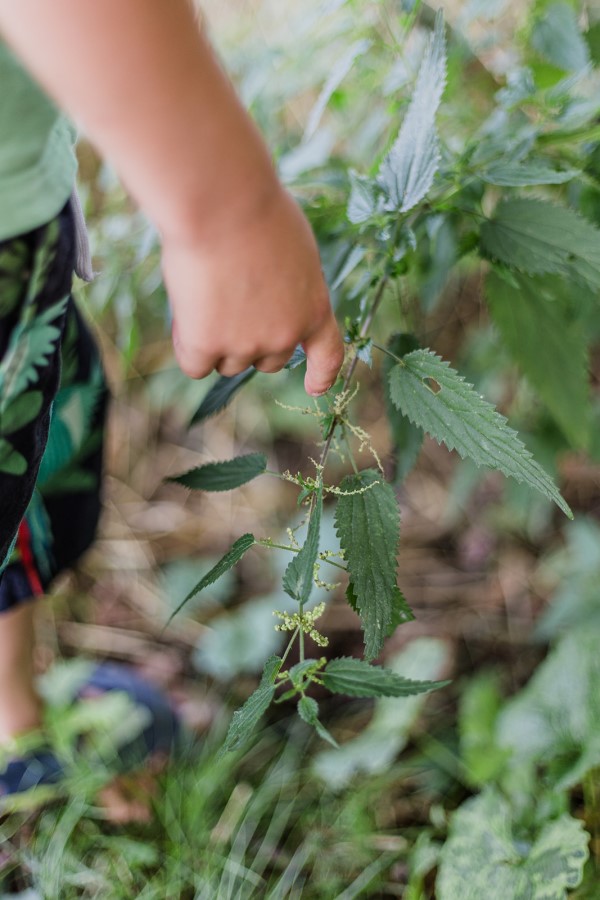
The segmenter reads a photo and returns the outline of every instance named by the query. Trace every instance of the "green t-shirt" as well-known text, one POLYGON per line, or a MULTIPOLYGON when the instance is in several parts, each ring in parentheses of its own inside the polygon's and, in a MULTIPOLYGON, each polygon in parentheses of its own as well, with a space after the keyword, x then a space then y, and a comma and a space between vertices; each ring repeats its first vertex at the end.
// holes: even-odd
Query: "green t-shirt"
POLYGON ((24 69, 0 37, 0 240, 22 234, 48 222, 62 209, 73 189, 77 164, 73 148, 74 140, 74 129, 40 87, 24 69))

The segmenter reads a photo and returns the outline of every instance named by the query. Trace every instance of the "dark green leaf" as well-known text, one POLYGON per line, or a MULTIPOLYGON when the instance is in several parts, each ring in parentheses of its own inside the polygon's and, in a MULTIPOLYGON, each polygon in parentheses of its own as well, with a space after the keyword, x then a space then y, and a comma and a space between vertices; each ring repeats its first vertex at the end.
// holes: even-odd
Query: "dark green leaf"
POLYGON ((435 124, 435 116, 441 100, 446 80, 446 54, 444 20, 440 10, 435 19, 435 29, 426 48, 420 67, 414 92, 406 115, 397 138, 381 167, 379 177, 389 196, 389 207, 403 212, 410 210, 423 199, 431 187, 439 162, 439 144, 435 124))
POLYGON ((300 604, 305 604, 309 598, 314 581, 314 566, 317 559, 319 546, 320 524, 322 512, 322 486, 319 487, 315 495, 315 500, 311 514, 305 543, 298 553, 292 559, 287 567, 283 577, 283 586, 286 593, 300 604))
POLYGON ((416 424, 450 449, 456 449, 461 457, 471 459, 478 465, 497 469, 519 481, 524 481, 552 500, 572 519, 571 511, 551 479, 536 461, 503 417, 442 359, 430 350, 418 350, 404 357, 403 362, 391 370, 390 383, 392 401, 416 424))
POLYGON ((27 470, 27 461, 24 456, 14 449, 12 445, 5 438, 0 438, 0 472, 16 476, 24 474, 27 470))
POLYGON ((513 357, 556 419, 568 439, 579 448, 587 447, 590 433, 591 412, 588 376, 587 341, 581 321, 568 317, 563 301, 565 292, 570 288, 559 278, 532 278, 514 273, 509 281, 493 270, 486 279, 486 297, 493 319, 513 357))
MULTIPOLYGON (((405 416, 401 413, 393 403, 390 394, 389 375, 396 362, 386 355, 383 362, 384 390, 386 405, 386 410, 393 443, 394 473, 394 481, 398 484, 402 483, 415 465, 424 440, 424 434, 421 428, 417 427, 405 416)), ((400 358, 419 347, 418 341, 412 334, 397 334, 392 336, 387 345, 391 353, 400 358)))
POLYGON ((511 267, 530 274, 555 272, 588 283, 592 288, 600 289, 600 230, 571 209, 535 199, 518 198, 500 202, 492 218, 481 227, 481 247, 486 256, 500 261, 511 267))
POLYGON ((181 475, 170 477, 168 481, 178 483, 191 489, 209 491, 227 491, 238 487, 248 482, 264 472, 266 468, 267 460, 265 454, 255 453, 239 457, 223 462, 209 463, 193 469, 181 475))
POLYGON ((167 623, 168 624, 190 599, 208 586, 216 581, 227 571, 232 568, 255 543, 255 539, 252 534, 248 533, 238 538, 229 550, 219 561, 196 585, 170 616, 167 623))
POLYGON ((300 698, 297 708, 300 718, 315 729, 317 733, 321 738, 329 743, 334 747, 338 747, 337 743, 333 737, 322 724, 318 717, 319 710, 318 703, 312 698, 305 696, 300 698))
POLYGON ((448 681, 416 681, 405 678, 386 668, 371 665, 365 661, 349 657, 343 657, 329 662, 321 674, 321 678, 326 688, 334 693, 360 697, 406 697, 430 691, 445 686, 448 681))
POLYGON ((9 434, 18 430, 36 418, 41 408, 43 400, 43 395, 41 391, 34 390, 24 393, 11 403, 8 406, 4 411, 0 413, 0 433, 5 434, 9 434))
POLYGON ((340 487, 347 494, 339 497, 335 515, 335 525, 347 563, 357 608, 363 622, 365 637, 365 653, 369 659, 377 656, 392 625, 397 597, 396 575, 399 538, 399 509, 394 492, 390 485, 385 483, 380 473, 374 470, 366 470, 357 475, 346 476, 340 487))
POLYGON ((250 738, 260 720, 272 702, 275 692, 275 680, 283 662, 278 656, 271 656, 265 665, 259 687, 254 692, 246 701, 242 707, 234 713, 224 744, 222 753, 240 749, 250 738))
POLYGON ((229 404, 235 395, 256 373, 256 369, 251 367, 232 377, 220 376, 216 383, 210 388, 198 409, 191 420, 190 425, 194 425, 219 412, 229 404))
MULTIPOLYGON (((389 628, 385 635, 386 638, 391 636, 400 625, 411 621, 414 621, 415 617, 400 589, 396 586, 393 594, 392 605, 393 603, 392 617, 389 628)), ((352 582, 349 582, 346 591, 346 597, 349 604, 358 614, 358 607, 355 589, 352 582)))
POLYGON ((580 174, 580 170, 572 169, 558 170, 543 160, 532 160, 525 162, 499 162, 492 165, 482 172, 481 176, 484 181, 491 184, 501 186, 520 186, 550 184, 561 184, 569 181, 580 174))

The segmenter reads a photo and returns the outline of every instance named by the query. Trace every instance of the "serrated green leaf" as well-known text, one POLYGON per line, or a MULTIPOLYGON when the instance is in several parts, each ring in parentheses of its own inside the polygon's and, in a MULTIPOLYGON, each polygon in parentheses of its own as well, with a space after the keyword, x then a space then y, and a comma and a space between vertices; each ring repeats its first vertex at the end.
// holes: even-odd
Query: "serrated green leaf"
POLYGON ((334 738, 322 724, 318 717, 319 709, 318 704, 312 697, 302 696, 297 704, 298 713, 301 719, 314 728, 318 735, 337 749, 338 745, 334 738))
POLYGON ((381 193, 376 183, 372 179, 361 175, 351 170, 349 176, 351 188, 347 209, 347 216, 349 221, 354 224, 361 224, 368 221, 374 216, 378 209, 378 199, 381 193))
POLYGON ((191 420, 190 425, 196 424, 216 414, 226 407, 237 393, 256 373, 256 369, 251 367, 232 377, 221 376, 209 390, 191 420))
POLYGON ((17 431, 36 418, 41 408, 43 401, 43 395, 41 391, 34 390, 25 393, 21 395, 0 412, 0 433, 5 434, 9 434, 17 431))
MULTIPOLYGON (((395 484, 401 484, 415 465, 424 440, 424 434, 421 428, 414 425, 407 417, 402 414, 392 402, 390 394, 389 375, 395 363, 393 359, 386 354, 383 362, 384 392, 387 416, 393 443, 394 475, 395 484)), ((419 347, 418 341, 413 335, 404 333, 393 335, 390 339, 387 346, 390 352, 400 358, 419 347)))
MULTIPOLYGON (((396 586, 393 593, 392 603, 393 607, 392 612, 392 616, 389 628, 385 635, 386 638, 391 637, 395 631, 400 625, 414 620, 415 616, 398 586, 396 586)), ((355 612, 359 613, 356 594, 353 583, 349 581, 346 591, 346 597, 349 604, 355 612)))
POLYGON ((222 462, 204 464, 180 475, 167 478, 168 482, 175 482, 194 490, 215 491, 228 491, 238 487, 250 481, 265 471, 267 463, 266 455, 259 453, 246 455, 222 462))
POLYGON ((167 625, 190 599, 208 586, 216 581, 227 571, 232 568, 255 543, 255 539, 252 534, 248 533, 238 538, 229 550, 218 562, 215 566, 210 569, 176 608, 167 621, 167 625))
POLYGON ((240 749, 250 738, 260 720, 272 702, 275 692, 275 680, 283 662, 278 656, 272 656, 266 662, 261 680, 260 685, 246 701, 242 707, 234 713, 228 731, 223 747, 222 752, 228 752, 240 749))
POLYGON ((384 482, 380 472, 373 470, 365 470, 359 474, 347 476, 342 482, 341 488, 346 494, 339 497, 335 514, 335 525, 345 557, 356 600, 356 606, 363 623, 365 638, 365 654, 369 659, 378 655, 392 624, 397 600, 396 589, 397 556, 399 540, 400 518, 398 504, 392 487, 384 482))
POLYGON ((575 11, 567 2, 556 2, 549 6, 535 25, 532 32, 531 41, 533 48, 551 64, 565 71, 578 71, 584 68, 589 62, 589 50, 579 27, 575 11))
POLYGON ((514 359, 553 415, 568 439, 578 448, 587 448, 590 434, 591 411, 588 370, 587 340, 580 320, 569 318, 562 302, 564 293, 569 289, 559 278, 533 278, 513 273, 510 283, 497 272, 491 271, 487 278, 485 293, 493 320, 514 359))
POLYGON ((558 170, 545 161, 541 160, 531 160, 524 162, 511 161, 505 162, 498 162, 490 166, 481 173, 482 179, 487 183, 499 186, 521 186, 566 183, 581 174, 581 170, 573 169, 558 170))
POLYGON ((545 822, 529 842, 518 830, 518 817, 504 796, 495 790, 488 789, 480 795, 465 802, 453 815, 448 838, 442 849, 441 864, 436 884, 436 896, 441 900, 480 900, 485 897, 515 900, 566 900, 567 892, 581 884, 584 865, 588 857, 589 836, 584 830, 582 822, 565 814, 554 820, 545 822))
POLYGON ((439 145, 435 123, 435 118, 446 82, 446 54, 444 22, 442 12, 438 11, 435 22, 435 29, 428 43, 419 71, 414 92, 398 136, 380 169, 379 179, 389 195, 389 208, 405 212, 417 205, 425 196, 431 187, 439 162, 439 145))
POLYGON ((493 217, 482 225, 480 234, 481 248, 485 255, 529 274, 557 273, 588 283, 592 288, 600 289, 600 230, 570 209, 537 199, 517 198, 501 202, 496 209, 493 217))
POLYGON ((298 553, 292 559, 287 567, 283 577, 283 587, 287 594, 294 599, 301 605, 305 604, 308 600, 314 583, 314 566, 317 559, 319 547, 320 525, 322 513, 322 488, 321 484, 315 494, 315 500, 311 514, 305 543, 298 553))
POLYGON ((24 456, 17 451, 6 439, 0 437, 0 472, 16 476, 24 474, 27 470, 27 461, 24 456))
POLYGON ((461 457, 472 459, 477 465, 497 469, 521 482, 525 482, 555 502, 570 519, 574 516, 549 476, 535 460, 505 419, 486 401, 446 362, 430 350, 417 350, 407 355, 390 373, 391 400, 416 424, 450 449, 455 449, 461 457))
POLYGON ((369 664, 365 661, 350 657, 343 657, 329 662, 320 677, 327 689, 334 693, 360 697, 406 697, 427 692, 445 686, 448 681, 415 681, 403 677, 389 669, 369 664))

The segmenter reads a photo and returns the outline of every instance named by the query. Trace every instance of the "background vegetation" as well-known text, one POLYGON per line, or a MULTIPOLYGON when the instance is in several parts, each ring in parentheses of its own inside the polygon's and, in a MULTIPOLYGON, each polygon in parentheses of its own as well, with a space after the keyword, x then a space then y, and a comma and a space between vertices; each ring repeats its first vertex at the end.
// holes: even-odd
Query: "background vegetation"
MULTIPOLYGON (((81 146, 82 186, 99 277, 81 296, 99 331, 115 399, 109 438, 106 507, 100 539, 76 575, 64 580, 40 624, 41 654, 56 732, 65 743, 83 725, 59 700, 79 669, 73 657, 106 655, 133 663, 171 691, 198 740, 165 777, 152 825, 117 829, 106 824, 92 798, 105 773, 79 768, 62 801, 38 813, 16 810, 0 825, 5 885, 44 898, 403 897, 407 900, 600 898, 598 577, 600 568, 597 315, 600 207, 600 16, 585 2, 446 2, 447 80, 437 118, 441 157, 429 191, 407 215, 378 207, 371 186, 405 119, 435 16, 429 6, 409 0, 307 0, 300 6, 266 1, 205 5, 214 35, 243 96, 273 147, 280 172, 312 218, 340 321, 349 321, 351 341, 383 264, 390 267, 371 337, 385 346, 394 332, 409 332, 445 359, 506 416, 535 457, 557 480, 576 517, 571 524, 545 495, 463 459, 414 429, 390 407, 383 354, 357 365, 352 421, 366 431, 401 504, 398 582, 415 616, 389 637, 378 660, 403 677, 452 681, 432 694, 371 700, 328 695, 316 685, 321 720, 340 746, 332 748, 295 717, 295 703, 275 704, 245 753, 219 755, 232 711, 252 693, 267 657, 282 651, 286 637, 274 630, 273 610, 285 606, 280 582, 290 559, 265 548, 254 551, 166 622, 188 593, 244 531, 287 543, 286 528, 298 522, 296 485, 266 475, 229 494, 192 492, 164 479, 207 462, 263 451, 272 471, 313 474, 322 422, 293 408, 308 406, 300 369, 250 380, 227 411, 187 429, 208 387, 186 380, 172 363, 156 236, 128 202, 109 168, 81 146)), ((316 588, 311 600, 328 602, 318 628, 330 641, 326 652, 305 642, 313 656, 363 656, 361 621, 346 602, 342 588, 316 588)), ((123 708, 106 704, 85 727, 101 736, 123 720, 123 708)), ((338 484, 353 468, 345 447, 330 457, 327 482, 338 484)), ((338 547, 330 502, 321 523, 322 546, 338 547)), ((360 469, 374 466, 372 451, 353 449, 360 469)))

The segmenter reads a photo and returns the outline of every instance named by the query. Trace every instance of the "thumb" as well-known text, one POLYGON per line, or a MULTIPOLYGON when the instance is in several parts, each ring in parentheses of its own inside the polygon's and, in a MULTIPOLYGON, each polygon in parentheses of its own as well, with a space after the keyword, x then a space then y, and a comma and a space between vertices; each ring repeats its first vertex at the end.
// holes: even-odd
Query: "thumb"
POLYGON ((313 396, 317 396, 326 392, 334 383, 344 361, 344 344, 333 313, 331 311, 322 325, 307 339, 302 343, 307 357, 307 367, 305 379, 305 388, 307 393, 313 396))

